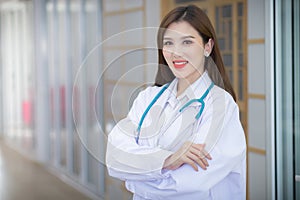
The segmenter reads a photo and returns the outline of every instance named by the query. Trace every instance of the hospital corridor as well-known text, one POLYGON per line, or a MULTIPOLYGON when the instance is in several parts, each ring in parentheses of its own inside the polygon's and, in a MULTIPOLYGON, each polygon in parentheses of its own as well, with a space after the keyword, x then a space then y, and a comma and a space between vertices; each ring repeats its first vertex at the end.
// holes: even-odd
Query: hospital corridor
POLYGON ((11 147, 7 145, 3 144, 3 141, 1 141, 0 150, 0 165, 1 193, 0 198, 4 200, 15 199, 31 200, 34 199, 64 199, 85 200, 92 199, 92 197, 85 195, 69 185, 64 182, 53 174, 50 169, 46 169, 41 164, 26 158, 11 147))
MULTIPOLYGON (((133 200, 133 194, 129 192, 130 184, 112 177, 107 163, 108 136, 119 121, 132 114, 131 109, 146 88, 155 84, 161 58, 158 35, 160 23, 169 11, 181 6, 195 5, 203 10, 210 20, 216 33, 218 46, 228 78, 236 95, 237 115, 244 133, 246 164, 246 196, 246 200, 300 200, 300 24, 300 0, 295 0, 0 0, 0 200, 133 200)), ((140 112, 142 116, 137 120, 138 128, 134 130, 136 146, 143 142, 144 132, 140 132, 144 118, 152 116, 160 101, 154 97, 145 97, 152 105, 140 112)), ((201 104, 215 85, 212 83, 205 88, 207 92, 197 103, 201 104)), ((136 163, 135 160, 127 160, 123 157, 123 162, 136 163)), ((178 68, 185 63, 179 61, 178 68)), ((171 78, 164 74, 165 79, 171 78)), ((148 125, 145 119, 144 126, 148 125)))

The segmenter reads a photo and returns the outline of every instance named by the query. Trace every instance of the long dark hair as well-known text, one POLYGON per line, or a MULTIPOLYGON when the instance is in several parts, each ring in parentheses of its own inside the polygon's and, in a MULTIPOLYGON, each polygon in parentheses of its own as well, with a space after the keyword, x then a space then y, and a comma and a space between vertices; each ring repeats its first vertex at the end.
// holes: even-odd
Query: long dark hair
POLYGON ((164 58, 162 50, 163 46, 163 37, 167 28, 170 24, 174 22, 185 21, 189 23, 199 34, 202 38, 205 44, 209 41, 210 37, 214 42, 214 46, 210 55, 217 67, 222 79, 223 85, 219 85, 219 80, 214 80, 216 76, 207 68, 207 70, 211 78, 218 86, 223 87, 226 91, 230 93, 236 102, 236 96, 224 67, 223 61, 220 52, 215 32, 213 27, 210 21, 205 12, 196 6, 192 5, 187 6, 178 7, 172 10, 165 16, 160 25, 157 37, 158 52, 158 56, 159 62, 158 70, 155 81, 155 85, 160 86, 168 82, 171 82, 175 77, 169 67, 167 67, 167 63, 164 58))

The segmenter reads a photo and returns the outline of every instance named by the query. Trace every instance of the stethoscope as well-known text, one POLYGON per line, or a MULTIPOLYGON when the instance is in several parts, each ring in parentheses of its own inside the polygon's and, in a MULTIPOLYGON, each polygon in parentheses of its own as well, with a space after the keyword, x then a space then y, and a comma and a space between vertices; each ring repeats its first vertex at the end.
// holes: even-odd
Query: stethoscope
MULTIPOLYGON (((193 103, 195 102, 199 102, 201 105, 200 109, 198 113, 195 117, 196 120, 198 120, 201 116, 205 106, 205 104, 204 100, 214 86, 214 85, 213 81, 204 93, 199 99, 193 99, 189 101, 185 104, 179 109, 179 113, 182 113, 183 111, 184 110, 193 103)), ((168 87, 171 84, 169 83, 163 86, 163 87, 157 94, 147 107, 142 116, 139 122, 137 130, 136 142, 138 145, 140 136, 141 128, 145 118, 149 111, 155 103, 168 87)))

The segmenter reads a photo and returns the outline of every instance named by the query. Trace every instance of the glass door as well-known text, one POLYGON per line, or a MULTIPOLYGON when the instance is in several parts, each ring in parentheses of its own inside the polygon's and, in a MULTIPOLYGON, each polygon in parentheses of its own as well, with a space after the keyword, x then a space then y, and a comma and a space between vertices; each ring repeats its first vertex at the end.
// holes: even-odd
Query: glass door
POLYGON ((277 26, 276 28, 275 41, 275 70, 276 74, 275 78, 276 110, 276 195, 277 199, 300 199, 300 82, 299 78, 300 70, 299 53, 300 55, 299 24, 300 19, 299 10, 299 0, 277 0, 275 8, 275 22, 277 26), (290 13, 284 15, 282 13, 290 13))
POLYGON ((294 29, 293 33, 294 33, 293 39, 294 39, 294 64, 295 68, 294 71, 294 101, 295 105, 294 112, 295 125, 294 128, 295 132, 294 139, 294 149, 295 155, 294 153, 295 162, 294 166, 295 172, 295 199, 300 199, 300 81, 299 77, 300 71, 300 61, 299 57, 300 53, 300 24, 300 14, 299 9, 300 5, 299 1, 295 0, 294 0, 293 5, 294 10, 293 11, 294 25, 293 23, 294 29))

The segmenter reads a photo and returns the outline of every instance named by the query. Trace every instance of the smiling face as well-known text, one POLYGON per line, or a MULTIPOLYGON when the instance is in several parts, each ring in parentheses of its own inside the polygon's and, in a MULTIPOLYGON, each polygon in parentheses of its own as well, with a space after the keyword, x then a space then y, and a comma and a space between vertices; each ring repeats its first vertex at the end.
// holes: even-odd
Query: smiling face
POLYGON ((169 25, 169 26, 165 32, 163 39, 163 55, 167 63, 174 75, 178 78, 187 80, 190 84, 197 80, 204 72, 204 60, 205 62, 204 51, 205 46, 203 43, 203 39, 199 34, 189 23, 184 21, 176 22, 169 25))

